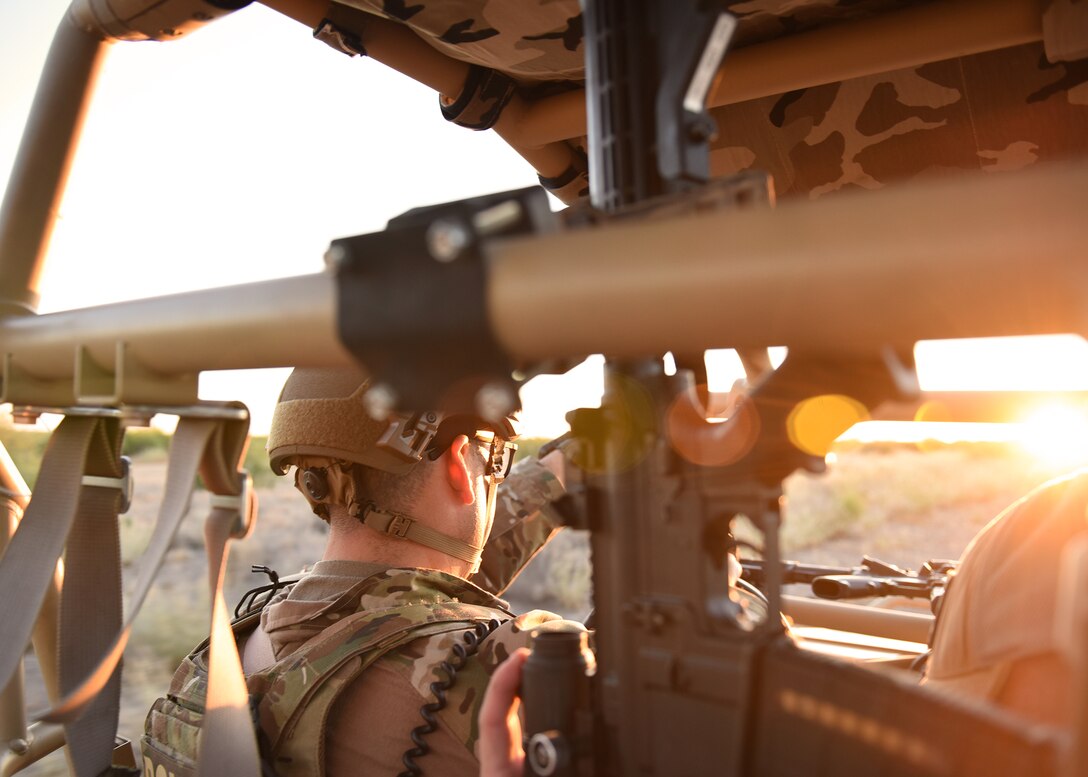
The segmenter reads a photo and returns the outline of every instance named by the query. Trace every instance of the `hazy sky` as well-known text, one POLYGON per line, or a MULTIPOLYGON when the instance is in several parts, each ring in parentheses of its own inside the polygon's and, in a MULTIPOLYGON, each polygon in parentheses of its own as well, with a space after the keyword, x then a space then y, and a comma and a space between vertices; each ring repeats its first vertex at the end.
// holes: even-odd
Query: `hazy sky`
MULTIPOLYGON (((412 207, 535 184, 534 172, 493 133, 475 133, 447 124, 439 115, 435 93, 371 60, 348 58, 313 40, 307 28, 255 4, 178 42, 114 44, 108 57, 70 180, 43 281, 41 312, 320 271, 324 252, 332 238, 380 230, 389 218, 412 207)), ((1088 389, 1088 348, 1078 337, 1045 341, 921 346, 918 354, 924 388, 1088 389)), ((68 0, 0 1, 0 181, 7 178, 45 54, 68 0)), ((522 391, 531 432, 544 435, 560 432, 565 409, 592 402, 599 391, 598 374, 589 366, 573 379, 541 378, 522 391)), ((201 378, 204 397, 241 399, 252 407, 255 431, 263 432, 284 371, 244 373, 211 373, 201 378)), ((737 368, 728 357, 718 387, 727 388, 737 368)))
MULTIPOLYGON (((332 238, 381 230, 389 218, 413 207, 536 184, 535 173, 493 133, 475 133, 447 124, 440 115, 435 93, 369 59, 351 59, 314 40, 306 28, 256 3, 177 42, 115 44, 109 53, 71 176, 43 280, 41 312, 320 271, 324 252, 332 238)), ((44 57, 67 0, 0 1, 0 180, 7 180, 44 57)), ((242 398, 254 412, 254 429, 262 431, 284 371, 204 375, 201 384, 205 398, 242 398)), ((524 398, 542 434, 560 429, 563 408, 540 406, 531 389, 524 398)), ((537 383, 534 394, 553 394, 555 388, 537 383)))

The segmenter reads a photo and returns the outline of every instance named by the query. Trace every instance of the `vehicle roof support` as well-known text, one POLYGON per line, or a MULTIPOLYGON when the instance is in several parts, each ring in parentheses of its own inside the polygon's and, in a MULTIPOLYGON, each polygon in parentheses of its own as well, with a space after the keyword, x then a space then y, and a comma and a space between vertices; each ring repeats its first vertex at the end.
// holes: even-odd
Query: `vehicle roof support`
MULTIPOLYGON (((719 347, 765 347, 790 343, 859 352, 896 340, 1088 332, 1088 314, 1083 247, 1088 241, 1088 225, 1082 218, 1081 193, 1088 190, 1088 164, 1070 164, 1009 174, 903 185, 892 190, 785 204, 774 210, 703 214, 488 242, 488 310, 498 341, 515 362, 531 363, 604 351, 633 357, 680 347, 692 352, 719 347), (532 323, 548 319, 547 333, 532 323)), ((203 370, 346 365, 353 360, 336 335, 335 284, 330 273, 301 276, 34 316, 16 317, 0 322, 2 352, 20 374, 41 381, 73 382, 79 347, 104 369, 114 364, 119 341, 144 370, 164 377, 203 370)))
POLYGON ((83 123, 108 44, 100 35, 88 32, 76 24, 71 14, 66 14, 59 25, 47 58, 0 212, 0 313, 19 313, 34 312, 39 301, 38 282, 83 123))

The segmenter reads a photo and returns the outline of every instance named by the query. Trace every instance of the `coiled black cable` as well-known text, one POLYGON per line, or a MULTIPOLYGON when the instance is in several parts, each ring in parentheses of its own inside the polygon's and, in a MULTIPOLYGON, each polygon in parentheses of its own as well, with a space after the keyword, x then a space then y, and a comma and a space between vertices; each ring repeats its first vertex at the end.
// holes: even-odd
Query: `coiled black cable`
POLYGON ((243 595, 235 609, 234 614, 236 619, 240 618, 266 606, 280 589, 284 588, 289 583, 281 582, 277 572, 264 565, 251 565, 251 573, 263 572, 269 577, 271 584, 257 587, 248 591, 243 595), (263 599, 258 598, 263 594, 265 595, 263 599))
POLYGON ((436 700, 425 704, 420 708, 420 714, 425 722, 411 731, 410 736, 414 746, 406 751, 402 757, 402 761, 406 768, 398 777, 420 777, 422 770, 415 761, 431 751, 424 738, 438 728, 436 713, 444 708, 447 702, 446 693, 455 683, 457 672, 463 668, 469 658, 476 653, 482 640, 501 625, 497 619, 492 619, 485 623, 477 624, 463 635, 463 643, 455 643, 448 659, 439 664, 439 669, 446 673, 446 678, 432 682, 429 687, 436 700))

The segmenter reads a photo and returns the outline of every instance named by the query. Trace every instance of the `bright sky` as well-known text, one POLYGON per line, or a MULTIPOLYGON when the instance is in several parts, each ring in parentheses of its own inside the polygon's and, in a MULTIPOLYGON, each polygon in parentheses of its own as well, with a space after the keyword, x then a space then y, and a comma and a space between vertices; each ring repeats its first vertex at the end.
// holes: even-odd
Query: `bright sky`
MULTIPOLYGON (((320 271, 324 252, 332 238, 380 230, 389 218, 412 207, 535 184, 534 172, 494 134, 468 132, 442 120, 434 93, 373 61, 350 59, 313 40, 305 27, 255 4, 178 42, 115 45, 108 56, 71 178, 43 280, 41 312, 320 271)), ((921 344, 917 352, 923 389, 1088 389, 1088 345, 1079 337, 921 344)), ((7 178, 48 46, 69 0, 0 1, 0 181, 7 178)), ((598 359, 567 376, 538 378, 523 389, 528 434, 548 436, 564 431, 563 414, 572 407, 595 404, 601 388, 598 359)), ((205 398, 242 399, 254 413, 254 432, 265 432, 272 403, 286 371, 204 374, 200 388, 205 398)), ((740 368, 728 352, 717 360, 715 388, 728 389, 740 368)))
MULTIPOLYGON (((389 218, 417 206, 534 185, 535 173, 493 133, 475 133, 447 124, 440 115, 435 93, 369 59, 351 59, 314 40, 305 27, 256 4, 176 42, 115 44, 109 53, 70 179, 42 284, 41 312, 320 271, 324 252, 333 238, 381 230, 389 218)), ((69 0, 1 1, 0 13, 0 180, 7 180, 50 41, 69 0)), ((253 430, 262 432, 286 370, 204 374, 200 387, 203 397, 243 399, 254 414, 253 430)), ((544 435, 562 424, 563 408, 529 414, 544 435)), ((539 385, 525 393, 526 405, 548 388, 539 385)), ((591 401, 572 398, 570 407, 591 401)))

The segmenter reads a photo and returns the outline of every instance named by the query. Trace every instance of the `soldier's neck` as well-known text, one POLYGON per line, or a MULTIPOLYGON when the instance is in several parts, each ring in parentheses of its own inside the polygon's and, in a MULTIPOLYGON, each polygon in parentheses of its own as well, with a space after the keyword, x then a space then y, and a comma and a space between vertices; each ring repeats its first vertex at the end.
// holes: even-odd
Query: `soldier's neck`
POLYGON ((330 530, 322 560, 344 560, 380 564, 388 567, 433 569, 461 577, 467 577, 471 570, 469 564, 442 552, 404 539, 383 536, 351 519, 330 521, 330 530))

